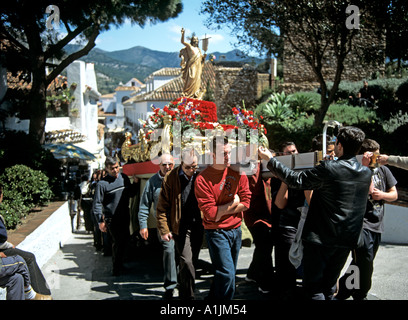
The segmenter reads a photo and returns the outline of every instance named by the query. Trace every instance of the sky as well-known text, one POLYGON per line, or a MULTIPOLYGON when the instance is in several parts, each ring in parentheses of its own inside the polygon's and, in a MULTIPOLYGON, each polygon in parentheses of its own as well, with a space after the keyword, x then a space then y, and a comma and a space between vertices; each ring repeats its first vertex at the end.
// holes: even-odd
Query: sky
MULTIPOLYGON (((147 24, 143 29, 137 25, 132 26, 129 21, 119 28, 113 27, 108 31, 101 33, 96 40, 96 47, 106 51, 113 51, 127 49, 136 46, 142 46, 149 49, 167 52, 177 52, 184 47, 180 42, 182 26, 186 30, 185 34, 186 38, 192 35, 193 31, 201 39, 207 35, 210 39, 207 53, 216 52, 216 51, 224 53, 236 49, 232 44, 237 42, 236 38, 230 36, 228 28, 216 31, 208 29, 204 26, 204 22, 208 16, 199 14, 202 0, 183 0, 183 10, 177 18, 171 19, 166 22, 159 22, 154 25, 147 24)), ((200 49, 202 47, 200 42, 200 49)))

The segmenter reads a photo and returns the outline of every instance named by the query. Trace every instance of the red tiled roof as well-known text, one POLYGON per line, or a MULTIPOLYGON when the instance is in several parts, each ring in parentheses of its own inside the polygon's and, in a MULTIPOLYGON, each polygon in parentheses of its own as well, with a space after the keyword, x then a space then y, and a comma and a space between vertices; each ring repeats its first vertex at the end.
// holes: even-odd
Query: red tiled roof
POLYGON ((33 83, 25 81, 23 77, 22 79, 23 74, 24 76, 23 71, 19 71, 17 75, 18 76, 13 76, 11 72, 7 72, 7 85, 9 89, 22 90, 30 90, 32 86, 32 84, 33 83))

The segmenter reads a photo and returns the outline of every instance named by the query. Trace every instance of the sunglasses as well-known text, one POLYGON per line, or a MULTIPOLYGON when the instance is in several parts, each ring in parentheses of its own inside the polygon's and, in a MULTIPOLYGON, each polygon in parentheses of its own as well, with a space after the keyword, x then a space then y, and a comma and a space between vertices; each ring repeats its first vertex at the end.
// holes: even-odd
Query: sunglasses
POLYGON ((195 170, 196 169, 200 167, 196 165, 197 166, 184 166, 184 169, 188 170, 193 169, 195 170))

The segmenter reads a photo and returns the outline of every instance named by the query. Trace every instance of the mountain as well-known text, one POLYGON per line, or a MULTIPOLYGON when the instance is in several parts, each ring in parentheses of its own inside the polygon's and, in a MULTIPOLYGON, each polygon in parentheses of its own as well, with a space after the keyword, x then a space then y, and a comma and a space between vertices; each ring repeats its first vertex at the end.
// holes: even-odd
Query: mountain
MULTIPOLYGON (((98 91, 104 94, 113 92, 120 82, 125 83, 134 77, 143 82, 145 78, 155 71, 165 67, 180 67, 180 61, 179 52, 166 52, 153 50, 140 46, 136 46, 128 49, 115 51, 105 51, 98 48, 93 48, 88 54, 79 59, 86 62, 95 64, 95 68, 98 85, 98 91)), ((248 62, 248 63, 255 62, 257 64, 265 60, 259 58, 245 57, 241 51, 237 50, 233 50, 226 53, 210 52, 216 56, 216 61, 218 64, 220 60, 243 63, 248 62)), ((80 48, 78 45, 70 45, 66 47, 66 53, 69 54, 76 51, 80 48)))
POLYGON ((154 67, 154 66, 169 67, 179 67, 180 63, 179 52, 166 52, 151 50, 141 46, 137 46, 129 49, 110 52, 106 52, 107 56, 117 60, 132 64, 154 67))

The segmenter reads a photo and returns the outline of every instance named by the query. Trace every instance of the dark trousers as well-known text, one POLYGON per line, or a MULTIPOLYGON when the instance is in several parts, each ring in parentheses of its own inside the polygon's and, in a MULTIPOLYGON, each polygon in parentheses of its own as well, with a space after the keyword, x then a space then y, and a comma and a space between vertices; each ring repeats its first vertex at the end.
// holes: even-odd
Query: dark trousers
POLYGON ((278 282, 279 291, 282 293, 289 294, 289 295, 293 294, 296 287, 297 272, 296 269, 290 261, 289 258, 289 251, 291 246, 294 241, 296 235, 297 229, 293 227, 284 227, 280 226, 278 229, 278 236, 277 243, 275 248, 276 252, 276 274, 278 282))
POLYGON ((194 294, 195 284, 195 270, 203 240, 203 236, 204 230, 201 224, 180 232, 179 235, 174 235, 176 252, 178 260, 179 274, 179 295, 182 300, 190 300, 195 298, 194 294))
POLYGON ((15 256, 20 255, 24 260, 28 268, 31 281, 31 285, 35 292, 46 295, 51 295, 51 292, 45 278, 36 261, 36 257, 33 253, 24 251, 16 248, 10 248, 3 251, 6 256, 15 256))
POLYGON ((337 280, 350 252, 348 248, 327 247, 306 242, 303 242, 303 265, 304 271, 303 282, 303 286, 306 298, 314 300, 332 300, 336 288, 337 280))
POLYGON ((339 289, 335 299, 343 300, 352 296, 354 300, 362 300, 366 298, 369 291, 371 289, 374 260, 381 241, 381 234, 363 228, 364 245, 352 251, 352 260, 349 269, 339 280, 339 289), (351 270, 354 266, 358 271, 357 275, 351 270), (359 283, 354 283, 354 280, 359 280, 359 283), (349 277, 352 277, 351 281, 347 281, 349 277))
POLYGON ((81 201, 81 207, 83 211, 84 217, 85 227, 86 231, 92 231, 94 230, 93 226, 94 226, 93 220, 92 207, 92 199, 88 198, 82 198, 81 201))
POLYGON ((102 233, 99 228, 99 223, 97 220, 97 219, 93 213, 92 211, 91 213, 91 217, 93 224, 93 232, 94 246, 95 246, 97 250, 102 249, 103 245, 103 240, 102 233))
POLYGON ((106 219, 106 223, 109 234, 111 238, 112 244, 112 256, 113 272, 119 272, 123 267, 123 262, 124 264, 126 250, 129 243, 130 235, 130 219, 128 215, 118 215, 110 219, 106 219))
POLYGON ((254 241, 255 248, 254 248, 252 260, 248 269, 248 273, 247 274, 248 278, 255 280, 259 286, 263 289, 270 289, 273 283, 274 277, 273 260, 272 258, 273 244, 274 246, 272 228, 264 223, 256 223, 255 225, 249 228, 254 241))

